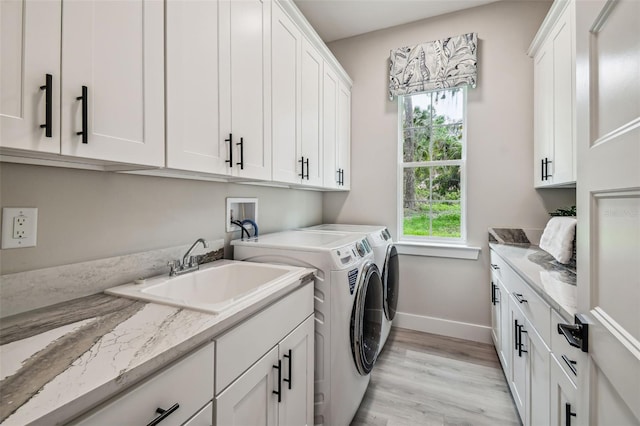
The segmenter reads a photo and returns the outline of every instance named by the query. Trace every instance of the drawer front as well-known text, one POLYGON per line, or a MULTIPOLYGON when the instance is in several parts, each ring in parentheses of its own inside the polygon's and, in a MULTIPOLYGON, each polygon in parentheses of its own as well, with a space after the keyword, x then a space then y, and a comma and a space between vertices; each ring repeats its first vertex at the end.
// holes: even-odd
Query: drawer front
POLYGON ((565 373, 575 381, 577 380, 577 363, 579 359, 581 350, 570 345, 564 336, 557 331, 559 323, 564 324, 568 323, 558 313, 552 310, 551 317, 551 349, 565 373))
POLYGON ((214 342, 206 346, 158 373, 131 390, 126 391, 81 419, 74 425, 90 426, 134 424, 139 425, 146 425, 160 415, 155 411, 159 408, 166 410, 178 403, 178 408, 166 417, 162 422, 162 426, 181 425, 208 403, 213 397, 214 363, 214 342))
POLYGON ((504 275, 505 268, 509 268, 506 264, 503 259, 492 250, 490 252, 490 266, 492 275, 492 279, 496 278, 500 280, 507 289, 509 292, 510 290, 509 284, 504 281, 505 273, 504 275))
POLYGON ((213 423, 213 403, 211 402, 206 406, 199 412, 189 420, 182 426, 211 426, 213 423))
POLYGON ((244 322, 216 339, 216 371, 215 394, 217 395, 288 334, 313 313, 313 281, 309 283, 244 322))

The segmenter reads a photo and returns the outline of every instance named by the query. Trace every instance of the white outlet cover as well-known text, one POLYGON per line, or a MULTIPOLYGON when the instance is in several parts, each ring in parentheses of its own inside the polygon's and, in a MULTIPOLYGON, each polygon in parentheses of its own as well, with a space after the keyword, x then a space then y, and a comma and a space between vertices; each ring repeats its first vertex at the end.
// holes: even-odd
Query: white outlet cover
POLYGON ((1 248, 5 249, 31 247, 35 247, 37 240, 37 208, 2 208, 2 233, 1 248), (16 218, 24 219, 24 229, 19 233, 24 234, 24 238, 14 238, 16 218))

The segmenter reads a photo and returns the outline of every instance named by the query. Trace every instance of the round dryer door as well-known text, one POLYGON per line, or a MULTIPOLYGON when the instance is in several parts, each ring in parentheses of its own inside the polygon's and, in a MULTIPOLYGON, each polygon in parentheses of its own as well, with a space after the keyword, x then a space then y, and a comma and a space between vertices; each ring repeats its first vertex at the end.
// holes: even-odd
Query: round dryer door
POLYGON ((373 368, 380 348, 383 302, 383 292, 381 276, 377 267, 374 263, 370 262, 364 266, 358 286, 351 317, 351 340, 353 357, 358 371, 361 375, 368 375, 373 368))
POLYGON ((383 272, 384 298, 384 310, 386 318, 390 321, 394 319, 396 313, 399 291, 399 265, 397 249, 394 245, 388 245, 383 272))

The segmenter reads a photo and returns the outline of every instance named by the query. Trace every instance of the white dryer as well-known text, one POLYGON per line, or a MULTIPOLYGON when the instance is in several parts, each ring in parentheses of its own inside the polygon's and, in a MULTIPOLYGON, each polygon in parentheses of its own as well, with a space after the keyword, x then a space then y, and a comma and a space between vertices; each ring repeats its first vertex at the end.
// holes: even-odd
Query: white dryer
POLYGON ((261 235, 256 239, 243 241, 235 240, 231 242, 234 248, 234 259, 261 262, 306 266, 316 269, 314 304, 315 310, 315 356, 314 421, 316 425, 346 426, 350 423, 358 408, 370 381, 370 373, 375 363, 379 351, 382 316, 382 283, 379 271, 373 260, 373 252, 364 235, 345 233, 322 233, 294 231, 261 235))
POLYGON ((396 313, 399 291, 399 265, 397 249, 394 245, 390 234, 385 226, 379 225, 326 224, 323 224, 300 229, 304 231, 349 233, 364 234, 373 250, 375 262, 381 272, 383 284, 383 292, 384 314, 382 326, 381 350, 384 345, 390 332, 391 325, 396 313))

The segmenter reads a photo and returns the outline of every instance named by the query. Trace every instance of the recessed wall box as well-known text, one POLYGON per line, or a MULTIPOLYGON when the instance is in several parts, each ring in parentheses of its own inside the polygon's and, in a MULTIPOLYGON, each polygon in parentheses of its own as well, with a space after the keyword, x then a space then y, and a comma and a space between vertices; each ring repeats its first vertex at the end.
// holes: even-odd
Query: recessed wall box
MULTIPOLYGON (((233 221, 239 221, 241 222, 246 219, 250 219, 257 223, 258 223, 258 198, 226 198, 226 232, 240 231, 238 226, 231 223, 233 221)), ((253 226, 246 224, 245 227, 249 230, 253 230, 253 226)))

